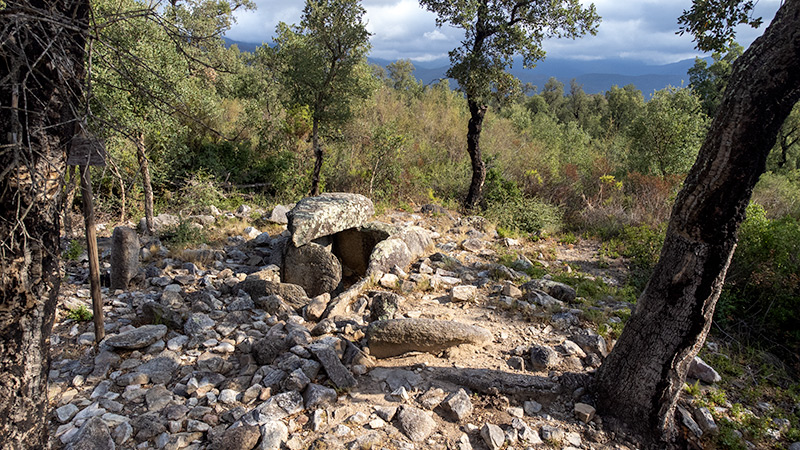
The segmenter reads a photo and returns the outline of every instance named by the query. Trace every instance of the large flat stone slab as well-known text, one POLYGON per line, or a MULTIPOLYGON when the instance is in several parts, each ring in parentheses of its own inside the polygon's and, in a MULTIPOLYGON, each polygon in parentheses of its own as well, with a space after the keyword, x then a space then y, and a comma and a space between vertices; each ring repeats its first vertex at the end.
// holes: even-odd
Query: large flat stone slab
POLYGON ((288 223, 287 227, 292 236, 292 240, 296 247, 304 245, 320 237, 328 236, 347 229, 358 227, 366 223, 374 213, 374 207, 372 201, 366 197, 358 194, 342 193, 327 193, 319 196, 306 198, 298 202, 294 208, 287 213, 288 223))
POLYGON ((463 344, 483 345, 491 340, 491 333, 486 329, 458 322, 427 319, 396 319, 374 322, 370 325, 368 332, 370 355, 380 358, 395 356, 411 351, 421 351, 433 353, 437 353, 451 347, 463 344))

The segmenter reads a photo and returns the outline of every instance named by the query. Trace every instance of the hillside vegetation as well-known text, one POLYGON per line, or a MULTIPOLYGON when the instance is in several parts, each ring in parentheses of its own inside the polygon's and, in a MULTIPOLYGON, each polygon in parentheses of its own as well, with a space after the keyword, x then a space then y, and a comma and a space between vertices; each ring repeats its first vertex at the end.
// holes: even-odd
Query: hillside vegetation
MULTIPOLYGON (((145 213, 145 190, 152 188, 156 212, 198 213, 210 205, 232 208, 243 202, 265 206, 296 201, 310 192, 315 161, 312 134, 318 132, 325 156, 319 190, 363 193, 383 208, 415 211, 427 203, 457 210, 467 193, 471 172, 465 132, 469 115, 466 98, 445 80, 425 85, 413 77, 413 64, 402 60, 384 67, 368 66, 364 57, 352 69, 357 88, 340 91, 351 97, 329 105, 337 120, 320 120, 317 130, 313 109, 292 97, 281 52, 263 46, 248 54, 220 42, 205 49, 208 65, 187 64, 162 28, 149 27, 145 20, 113 21, 110 14, 104 38, 126 52, 111 52, 98 44, 91 123, 108 145, 109 167, 94 169, 92 181, 101 213, 111 222, 138 221, 145 213), (142 62, 123 77, 109 69, 125 57, 142 62), (142 163, 148 163, 150 181, 142 183, 142 163), (144 32, 149 40, 131 40, 144 32)), ((488 171, 479 210, 470 212, 494 221, 500 235, 531 240, 552 239, 567 245, 586 239, 601 239, 600 258, 629 260, 628 293, 632 300, 642 291, 658 256, 673 201, 701 146, 736 51, 729 55, 716 55, 711 66, 700 60, 690 73, 690 87, 667 87, 647 97, 633 85, 614 87, 602 94, 586 94, 575 81, 566 85, 555 78, 506 102, 492 105, 486 114, 481 143, 488 171)), ((765 393, 788 405, 800 401, 798 386, 785 382, 800 369, 800 147, 800 110, 797 106, 783 128, 753 198, 716 312, 714 333, 729 345, 730 355, 714 361, 727 376, 754 370, 755 387, 730 387, 737 395, 757 397, 765 393), (765 368, 774 354, 782 361, 765 368)), ((797 430, 797 409, 781 409, 797 430)), ((80 208, 79 194, 71 205, 73 214, 80 208)))

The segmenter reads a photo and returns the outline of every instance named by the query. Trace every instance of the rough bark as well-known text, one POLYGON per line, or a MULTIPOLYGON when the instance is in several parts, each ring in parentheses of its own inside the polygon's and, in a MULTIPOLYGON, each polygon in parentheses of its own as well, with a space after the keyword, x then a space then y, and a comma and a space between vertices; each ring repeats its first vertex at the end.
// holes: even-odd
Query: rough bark
POLYGON ((322 164, 323 164, 324 153, 320 142, 318 133, 319 125, 319 119, 315 117, 313 120, 312 133, 312 146, 315 157, 315 163, 312 176, 312 180, 310 192, 311 197, 319 195, 319 188, 322 164))
POLYGON ((0 112, 0 209, 3 213, 0 219, 0 362, 0 441, 5 449, 47 448, 47 375, 49 367, 49 338, 53 323, 60 277, 58 267, 60 196, 66 159, 65 151, 75 128, 83 74, 83 57, 89 10, 89 0, 24 0, 11 2, 0 13, 0 100, 0 112))
POLYGON ((137 146, 137 156, 141 171, 144 197, 144 204, 147 232, 152 235, 155 231, 154 220, 153 194, 150 171, 149 170, 149 162, 146 155, 145 142, 145 137, 143 133, 140 133, 138 137, 137 146))
POLYGON ((710 327, 715 305, 736 243, 738 229, 755 184, 765 169, 767 155, 774 144, 780 127, 800 97, 800 0, 789 0, 783 4, 769 28, 736 62, 725 94, 696 162, 676 200, 659 262, 616 346, 596 374, 595 383, 600 413, 620 420, 660 449, 677 444, 675 410, 689 363, 701 347, 710 327))
POLYGON ((480 136, 482 129, 482 124, 488 107, 468 98, 468 104, 470 112, 470 119, 468 123, 467 146, 467 150, 471 158, 472 172, 472 177, 468 193, 464 203, 464 207, 466 211, 471 211, 475 209, 480 201, 486 176, 486 169, 485 164, 482 158, 482 153, 480 147, 480 136))

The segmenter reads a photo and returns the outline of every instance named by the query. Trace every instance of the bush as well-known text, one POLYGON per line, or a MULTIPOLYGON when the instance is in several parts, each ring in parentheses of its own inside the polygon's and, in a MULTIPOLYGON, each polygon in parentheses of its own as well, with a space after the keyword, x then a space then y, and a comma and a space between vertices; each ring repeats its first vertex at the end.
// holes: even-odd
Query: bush
POLYGON ((555 233, 561 229, 562 221, 562 215, 558 207, 551 205, 536 198, 524 197, 514 181, 506 180, 495 168, 488 170, 483 203, 485 216, 493 221, 500 227, 505 229, 537 236, 555 233))
POLYGON ((800 320, 800 221, 792 217, 770 220, 764 207, 753 203, 747 208, 747 216, 740 229, 738 245, 728 272, 725 289, 717 307, 716 319, 724 326, 737 326, 744 334, 752 337, 774 339, 776 343, 787 344, 796 352, 800 343, 800 329, 796 328, 800 320))
POLYGON ((768 217, 772 219, 789 216, 800 219, 800 170, 794 170, 784 174, 778 174, 769 172, 762 175, 753 192, 753 202, 763 206, 766 211, 768 217))

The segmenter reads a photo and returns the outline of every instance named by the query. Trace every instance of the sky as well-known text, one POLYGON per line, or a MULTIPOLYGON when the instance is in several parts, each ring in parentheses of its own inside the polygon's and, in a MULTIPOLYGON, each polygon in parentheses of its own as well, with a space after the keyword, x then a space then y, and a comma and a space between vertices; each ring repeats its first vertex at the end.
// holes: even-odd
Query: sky
MULTIPOLYGON (((544 42, 544 47, 549 57, 583 60, 602 59, 628 59, 653 64, 665 64, 704 55, 696 51, 690 35, 676 36, 678 17, 691 6, 691 0, 593 0, 601 19, 597 35, 574 40, 566 39, 552 39, 544 42)), ((463 31, 448 27, 436 28, 435 15, 421 8, 417 0, 361 0, 366 12, 367 30, 372 33, 370 57, 391 60, 406 58, 416 62, 446 61, 447 53, 458 45, 463 36, 463 31)), ((228 38, 242 42, 259 43, 270 42, 277 24, 282 21, 290 24, 299 23, 305 0, 255 0, 257 10, 236 12, 237 23, 225 34, 228 38)), ((761 34, 779 6, 781 0, 757 0, 756 16, 763 17, 765 24, 756 30, 749 27, 740 27, 737 33, 737 41, 746 47, 761 34)), ((585 5, 590 0, 581 0, 585 5)))

